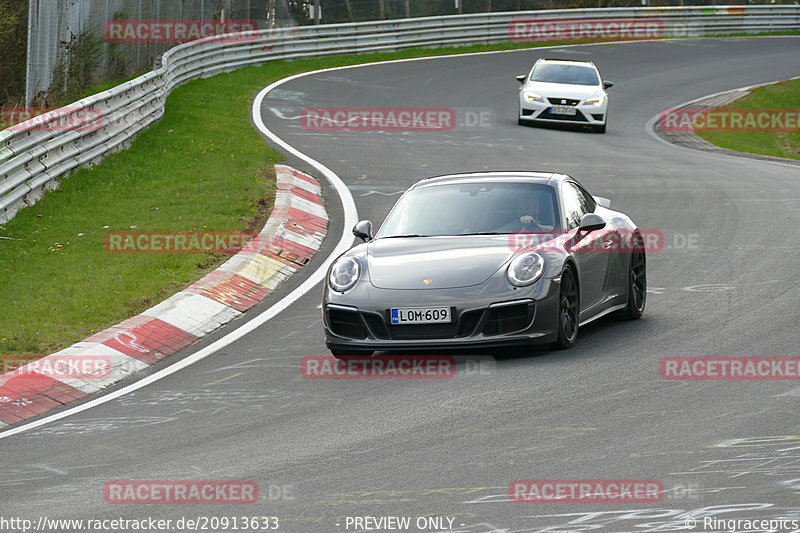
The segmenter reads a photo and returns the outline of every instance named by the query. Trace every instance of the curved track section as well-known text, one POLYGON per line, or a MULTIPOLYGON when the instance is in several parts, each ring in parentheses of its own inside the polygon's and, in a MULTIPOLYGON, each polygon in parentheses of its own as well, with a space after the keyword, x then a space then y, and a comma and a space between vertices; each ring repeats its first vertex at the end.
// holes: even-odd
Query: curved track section
MULTIPOLYGON (((105 404, 2 441, 3 516, 87 518, 274 515, 280 518, 280 530, 299 533, 347 531, 347 516, 440 516, 454 519, 439 526, 407 531, 512 532, 563 531, 686 531, 686 519, 721 518, 799 518, 800 434, 798 381, 665 381, 658 376, 661 357, 704 355, 797 355, 796 317, 800 311, 795 264, 800 241, 792 230, 800 217, 800 184, 796 168, 679 149, 653 140, 645 131, 645 123, 662 109, 706 94, 800 74, 799 40, 792 38, 738 38, 595 45, 441 58, 362 67, 295 77, 265 95, 261 119, 279 139, 330 169, 350 188, 360 217, 381 221, 400 192, 421 177, 455 171, 507 168, 563 171, 577 177, 594 193, 608 197, 642 227, 663 232, 667 247, 649 257, 650 294, 645 318, 633 324, 604 320, 582 329, 578 345, 573 350, 502 359, 482 372, 461 372, 450 380, 304 380, 299 373, 302 356, 323 354, 318 287, 299 298, 280 315, 186 369, 105 404), (540 56, 591 59, 612 81, 609 132, 605 134, 516 126, 516 76, 540 56), (325 132, 304 130, 297 118, 304 107, 446 107, 492 114, 491 125, 434 132, 325 132), (261 488, 260 502, 252 505, 110 505, 103 500, 103 485, 111 480, 198 479, 255 480, 261 488), (655 504, 511 503, 507 486, 514 479, 658 479, 668 492, 655 504)), ((331 191, 327 192, 332 222, 345 217, 331 191)), ((280 289, 263 309, 305 281, 299 277, 280 289)), ((336 236, 347 230, 334 222, 329 231, 336 236)), ((319 257, 334 250, 328 242, 319 257)))

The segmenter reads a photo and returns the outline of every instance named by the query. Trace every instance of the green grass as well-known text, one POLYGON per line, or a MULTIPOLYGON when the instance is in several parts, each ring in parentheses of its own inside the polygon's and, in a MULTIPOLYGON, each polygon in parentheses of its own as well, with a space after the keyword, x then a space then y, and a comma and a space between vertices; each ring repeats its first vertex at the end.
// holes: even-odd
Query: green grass
POLYGON ((0 354, 42 355, 57 350, 143 310, 183 288, 225 260, 227 256, 207 254, 154 255, 106 253, 102 241, 107 231, 135 228, 141 230, 243 230, 262 225, 274 196, 274 178, 271 165, 283 157, 267 147, 253 130, 249 122, 250 96, 263 85, 264 74, 251 69, 188 84, 175 90, 169 98, 165 117, 137 138, 130 149, 110 156, 100 166, 75 172, 35 205, 22 210, 0 230, 0 354))
MULTIPOLYGON (((130 149, 114 154, 92 169, 82 169, 61 180, 62 185, 0 228, 0 354, 41 355, 54 352, 140 312, 177 292, 222 263, 228 256, 210 255, 168 255, 108 254, 102 246, 105 233, 114 230, 225 230, 261 229, 275 197, 272 165, 284 157, 265 145, 248 121, 253 94, 272 82, 293 74, 315 69, 405 58, 571 44, 563 41, 554 43, 511 43, 408 50, 390 53, 351 55, 291 61, 276 61, 189 83, 174 90, 168 98, 164 118, 137 137, 130 149)), ((107 88, 108 83, 95 86, 95 91, 107 88)))
MULTIPOLYGON (((794 131, 786 132, 697 132, 698 136, 718 146, 738 151, 795 159, 800 159, 800 128, 796 123, 794 131)), ((755 89, 747 96, 725 107, 729 109, 792 109, 796 111, 800 108, 800 79, 796 79, 765 86, 755 89)))

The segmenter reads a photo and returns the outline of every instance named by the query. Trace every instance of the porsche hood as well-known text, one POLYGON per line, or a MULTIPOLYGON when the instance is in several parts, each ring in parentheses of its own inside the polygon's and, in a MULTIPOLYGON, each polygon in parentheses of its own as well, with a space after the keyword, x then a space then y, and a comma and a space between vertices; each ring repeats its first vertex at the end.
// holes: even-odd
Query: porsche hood
POLYGON ((507 235, 479 236, 447 236, 377 239, 368 244, 366 254, 370 282, 377 288, 388 289, 442 289, 472 286, 483 283, 502 267, 514 254, 507 235))

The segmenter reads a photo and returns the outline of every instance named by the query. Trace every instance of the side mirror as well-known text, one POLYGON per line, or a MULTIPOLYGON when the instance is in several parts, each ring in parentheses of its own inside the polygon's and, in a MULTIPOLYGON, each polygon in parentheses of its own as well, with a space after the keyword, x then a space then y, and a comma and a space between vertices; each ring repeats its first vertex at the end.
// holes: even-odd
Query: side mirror
POLYGON ((594 200, 601 206, 605 208, 610 208, 611 204, 611 200, 607 198, 599 196, 593 196, 594 200))
POLYGON ((606 80, 604 82, 603 80, 603 85, 604 89, 608 89, 614 86, 614 82, 606 80))
POLYGON ((517 75, 516 78, 520 83, 524 83, 526 81, 527 75, 523 74, 524 75, 517 75))
POLYGON ((585 213, 581 219, 579 227, 580 230, 588 231, 588 232, 601 229, 607 225, 604 219, 598 215, 594 213, 585 213))
POLYGON ((367 242, 373 239, 373 231, 372 222, 368 220, 360 220, 353 228, 352 233, 358 238, 365 242, 367 242))

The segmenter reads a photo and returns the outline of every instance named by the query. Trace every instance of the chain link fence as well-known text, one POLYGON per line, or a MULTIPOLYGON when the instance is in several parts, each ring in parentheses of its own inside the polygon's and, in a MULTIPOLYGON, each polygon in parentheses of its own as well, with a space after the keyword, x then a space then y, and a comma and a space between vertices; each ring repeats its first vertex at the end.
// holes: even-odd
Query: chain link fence
MULTIPOLYGON (((268 23, 267 14, 270 0, 31 0, 29 10, 29 26, 26 83, 26 106, 42 106, 55 104, 69 98, 98 79, 119 79, 150 70, 155 60, 173 45, 199 36, 186 32, 184 36, 155 35, 153 31, 157 22, 175 25, 182 20, 191 27, 191 22, 251 21, 255 29, 275 25, 274 15, 276 11, 282 17, 280 25, 295 25, 282 1, 282 9, 273 9, 273 20, 268 23), (123 42, 109 34, 108 21, 145 22, 152 31, 125 36, 123 42)), ((238 26, 230 26, 233 32, 238 30, 238 26)), ((223 27, 218 24, 209 31, 223 27)), ((141 25, 132 27, 139 31, 141 25)))
POLYGON ((319 23, 327 23, 353 22, 442 15, 552 9, 627 7, 689 6, 716 5, 798 4, 798 0, 597 0, 318 0, 308 0, 304 2, 290 2, 293 14, 299 24, 308 24, 315 23, 314 6, 319 4, 320 12, 319 23))
MULTIPOLYGON (((120 80, 151 70, 163 53, 177 43, 222 32, 324 23, 355 22, 455 14, 551 9, 649 6, 742 5, 751 4, 747 0, 571 0, 29 0, 27 59, 25 82, 25 108, 43 108, 56 106, 79 98, 87 87, 101 79, 120 80)), ((757 3, 797 4, 799 0, 761 0, 757 3)))

